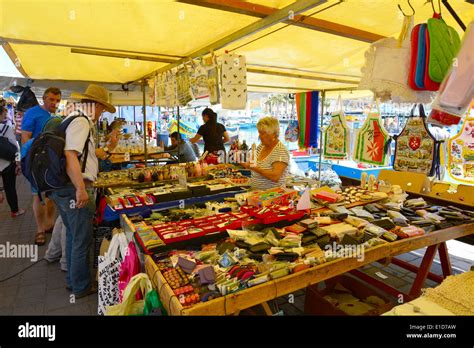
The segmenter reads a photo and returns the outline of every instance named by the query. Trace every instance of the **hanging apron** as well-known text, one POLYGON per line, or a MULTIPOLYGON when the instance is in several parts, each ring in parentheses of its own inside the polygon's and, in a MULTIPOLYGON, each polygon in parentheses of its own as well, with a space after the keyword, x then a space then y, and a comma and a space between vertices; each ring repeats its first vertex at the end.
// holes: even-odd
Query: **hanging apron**
POLYGON ((425 112, 422 104, 419 104, 420 116, 414 116, 414 112, 416 105, 412 108, 411 114, 407 121, 405 126, 399 135, 395 137, 396 142, 393 166, 394 170, 399 171, 403 171, 423 173, 428 176, 439 175, 439 144, 427 128, 425 112))
POLYGON ((358 162, 363 163, 382 166, 387 164, 388 155, 387 154, 389 144, 391 139, 390 136, 383 126, 381 121, 380 112, 369 112, 365 122, 361 129, 357 132, 354 156, 354 160, 358 162))
POLYGON ((345 115, 343 109, 341 97, 338 97, 338 104, 335 111, 332 113, 330 123, 324 132, 324 149, 323 156, 325 159, 342 160, 348 159, 350 150, 349 146, 350 144, 349 137, 350 131, 346 123, 345 115))
POLYGON ((451 178, 465 183, 472 184, 474 183, 474 116, 468 114, 459 133, 448 141, 448 172, 451 178))

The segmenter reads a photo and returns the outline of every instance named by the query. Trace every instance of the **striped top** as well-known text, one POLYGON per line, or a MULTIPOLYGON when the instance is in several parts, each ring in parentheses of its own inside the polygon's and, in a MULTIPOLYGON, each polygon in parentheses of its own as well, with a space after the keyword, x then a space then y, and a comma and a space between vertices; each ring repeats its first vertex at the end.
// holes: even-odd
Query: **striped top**
POLYGON ((17 112, 15 118, 15 133, 17 134, 21 134, 21 125, 23 117, 23 113, 17 112))
MULTIPOLYGON (((278 162, 283 162, 289 165, 290 159, 289 153, 285 146, 279 141, 277 145, 273 149, 266 157, 261 160, 259 159, 259 155, 263 148, 263 146, 261 143, 257 148, 256 152, 257 162, 257 167, 264 169, 272 169, 273 163, 278 162)), ((251 181, 250 181, 252 188, 260 190, 264 190, 280 186, 284 186, 286 178, 288 171, 288 166, 287 166, 278 182, 274 182, 253 171, 252 170, 251 177, 251 181)))

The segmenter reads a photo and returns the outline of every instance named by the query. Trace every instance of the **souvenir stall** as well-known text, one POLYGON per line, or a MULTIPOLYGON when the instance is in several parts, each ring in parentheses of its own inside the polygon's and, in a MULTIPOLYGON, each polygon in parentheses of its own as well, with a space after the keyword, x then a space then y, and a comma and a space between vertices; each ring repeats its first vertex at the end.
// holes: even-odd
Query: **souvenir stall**
MULTIPOLYGON (((121 29, 130 27, 121 15, 104 16, 102 23, 118 29, 118 37, 97 38, 96 45, 118 48, 113 52, 71 47, 65 60, 60 59, 60 48, 51 43, 48 64, 37 71, 28 54, 42 61, 44 53, 20 38, 4 42, 13 57, 17 51, 19 67, 34 76, 110 82, 140 85, 143 102, 142 138, 124 134, 110 158, 113 163, 126 165, 124 169, 100 173, 94 185, 100 192, 96 240, 99 314, 116 315, 154 314, 161 315, 233 315, 259 305, 268 316, 278 311, 270 301, 306 288, 306 314, 381 315, 394 307, 384 292, 397 297, 401 292, 357 269, 365 265, 385 259, 416 274, 411 289, 402 296, 411 301, 419 296, 427 278, 440 283, 452 273, 446 241, 474 235, 473 186, 459 186, 456 192, 428 181, 428 176, 440 176, 442 143, 431 134, 428 124, 463 125, 458 134, 447 141, 449 176, 467 184, 474 183, 474 120, 468 108, 474 96, 472 65, 473 32, 471 24, 461 39, 452 19, 445 21, 437 11, 424 7, 416 15, 394 16, 396 9, 391 2, 341 2, 322 7, 327 2, 311 0, 270 7, 236 2, 217 10, 205 2, 122 4, 122 10, 131 14, 163 13, 162 20, 136 21, 138 35, 121 29), (146 105, 176 109, 176 119, 171 125, 178 133, 191 133, 180 121, 180 110, 192 101, 204 99, 227 110, 244 110, 249 91, 282 91, 296 94, 297 121, 287 133, 289 141, 298 141, 304 155, 313 156, 317 177, 288 175, 284 186, 261 191, 250 187, 249 172, 236 163, 209 163, 204 157, 192 163, 174 163, 159 144, 150 141, 146 105), (326 104, 328 94, 359 90, 372 91, 373 101, 359 129, 350 129, 342 98, 332 110, 326 104), (384 127, 379 102, 388 101, 410 103, 411 115, 402 131, 393 137, 384 127), (408 264, 395 256, 427 247, 420 267, 408 264), (438 252, 443 275, 431 274, 430 267, 438 252), (332 168, 337 180, 323 180, 323 166, 332 168), (348 290, 349 302, 339 301, 336 292, 342 287, 348 290), (343 275, 348 272, 378 289, 372 290, 358 280, 349 280, 343 275), (372 13, 366 24, 355 15, 369 9, 372 13), (92 63, 77 70, 85 54, 92 63), (95 61, 111 62, 107 69, 95 61), (382 26, 380 35, 369 31, 382 26), (143 42, 153 46, 147 54, 143 42), (213 25, 203 27, 203 18, 213 25), (323 290, 317 284, 327 280, 323 290), (314 18, 321 12, 326 19, 314 18), (397 31, 398 37, 386 37, 397 31), (430 112, 424 110, 432 101, 430 112)), ((25 40, 44 33, 24 28, 25 40)), ((6 22, 0 34, 7 37, 3 30, 16 31, 6 22)), ((78 24, 91 25, 78 15, 78 24)), ((77 2, 77 11, 89 9, 77 2)), ((247 147, 255 155, 256 143, 247 147)))

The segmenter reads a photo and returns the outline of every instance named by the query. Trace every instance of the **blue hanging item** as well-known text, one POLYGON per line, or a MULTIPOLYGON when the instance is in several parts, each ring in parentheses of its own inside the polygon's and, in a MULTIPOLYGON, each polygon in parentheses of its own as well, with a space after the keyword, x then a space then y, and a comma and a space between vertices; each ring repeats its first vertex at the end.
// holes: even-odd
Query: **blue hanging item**
POLYGON ((294 142, 298 141, 299 133, 299 128, 298 121, 296 120, 290 120, 286 130, 285 133, 285 140, 289 142, 294 142))
POLYGON ((426 39, 425 35, 427 27, 427 24, 422 24, 419 29, 418 42, 418 52, 416 69, 415 82, 416 86, 421 89, 425 88, 424 82, 426 62, 426 39))

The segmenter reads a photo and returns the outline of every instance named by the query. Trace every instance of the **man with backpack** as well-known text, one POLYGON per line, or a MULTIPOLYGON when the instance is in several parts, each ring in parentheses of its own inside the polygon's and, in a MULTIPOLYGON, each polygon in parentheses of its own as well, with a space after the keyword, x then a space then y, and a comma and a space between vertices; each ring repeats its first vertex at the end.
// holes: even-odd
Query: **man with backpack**
POLYGON ((50 197, 56 204, 66 229, 67 285, 67 289, 71 291, 77 299, 96 292, 96 288, 91 285, 91 275, 89 265, 89 253, 92 242, 93 232, 93 220, 95 212, 95 193, 92 184, 96 179, 98 174, 98 160, 95 150, 95 140, 96 124, 104 110, 114 114, 116 108, 108 102, 108 91, 101 86, 90 84, 84 94, 72 93, 70 98, 82 100, 80 104, 76 104, 76 110, 69 114, 59 127, 64 133, 64 146, 65 170, 70 182, 63 187, 52 191, 50 197))
MULTIPOLYGON (((24 114, 21 127, 21 141, 23 146, 22 153, 27 153, 34 138, 37 138, 41 133, 45 124, 57 110, 61 99, 61 90, 55 87, 51 87, 46 89, 43 95, 43 105, 37 105, 28 109, 24 114)), ((35 238, 35 243, 39 245, 44 245, 46 241, 46 237, 45 233, 51 233, 53 229, 54 223, 55 211, 54 204, 46 198, 42 205, 35 189, 32 186, 33 200, 33 210, 37 227, 37 232, 35 238)))

